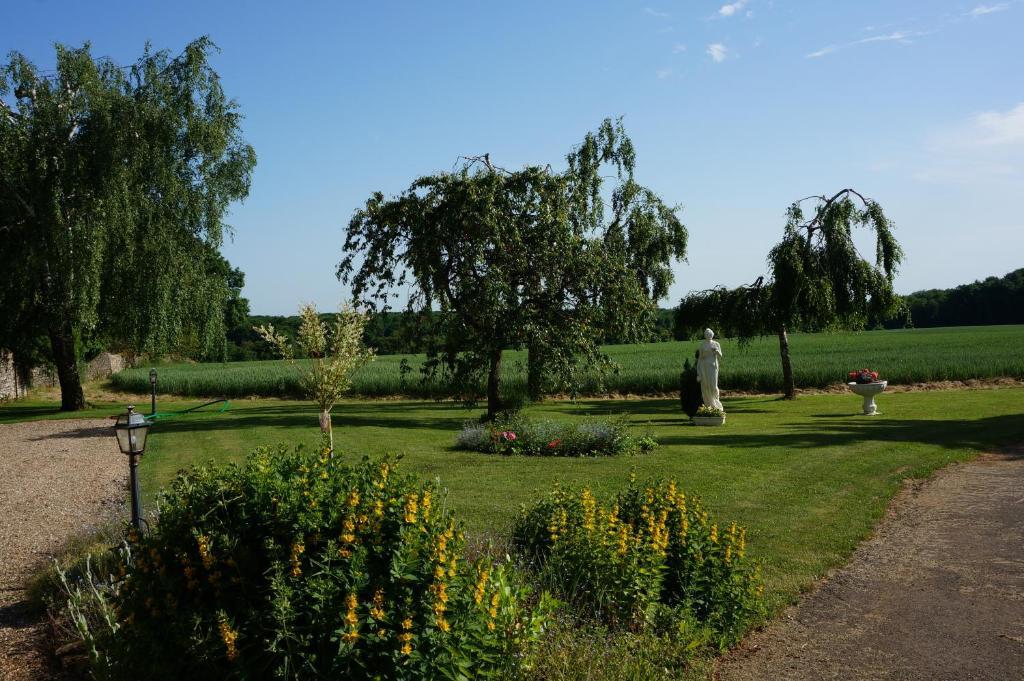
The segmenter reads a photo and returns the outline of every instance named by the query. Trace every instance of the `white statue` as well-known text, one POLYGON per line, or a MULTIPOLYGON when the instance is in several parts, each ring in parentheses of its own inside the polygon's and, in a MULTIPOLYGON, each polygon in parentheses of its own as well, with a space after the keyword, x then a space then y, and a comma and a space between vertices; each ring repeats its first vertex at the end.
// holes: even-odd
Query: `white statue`
POLYGON ((703 402, 705 406, 725 411, 720 400, 720 394, 718 386, 719 361, 722 357, 722 352, 720 344, 713 340, 714 334, 711 329, 705 329, 704 334, 705 339, 700 346, 697 364, 697 379, 700 383, 703 402))

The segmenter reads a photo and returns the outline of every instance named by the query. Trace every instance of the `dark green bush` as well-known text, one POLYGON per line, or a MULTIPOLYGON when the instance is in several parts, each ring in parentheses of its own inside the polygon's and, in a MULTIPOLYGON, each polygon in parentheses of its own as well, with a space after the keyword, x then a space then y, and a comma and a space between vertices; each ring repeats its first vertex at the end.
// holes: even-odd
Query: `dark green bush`
POLYGON ((600 505, 586 487, 580 491, 558 489, 516 518, 513 542, 526 559, 536 565, 540 581, 559 598, 573 604, 576 610, 615 628, 637 630, 656 625, 661 630, 688 631, 691 638, 726 646, 736 641, 761 609, 762 590, 757 569, 746 557, 745 530, 734 523, 719 529, 697 499, 686 498, 673 481, 654 481, 640 487, 633 482, 609 505, 600 505))
POLYGON ((161 497, 159 522, 149 536, 132 538, 123 554, 124 579, 110 598, 116 619, 107 633, 87 633, 98 675, 118 679, 261 679, 266 678, 425 679, 488 678, 509 672, 521 658, 524 647, 542 633, 546 600, 535 609, 526 606, 526 592, 507 568, 482 558, 470 564, 461 557, 464 537, 451 517, 440 511, 434 490, 396 472, 392 461, 344 466, 338 457, 285 449, 255 451, 242 467, 196 468, 181 474, 161 497))

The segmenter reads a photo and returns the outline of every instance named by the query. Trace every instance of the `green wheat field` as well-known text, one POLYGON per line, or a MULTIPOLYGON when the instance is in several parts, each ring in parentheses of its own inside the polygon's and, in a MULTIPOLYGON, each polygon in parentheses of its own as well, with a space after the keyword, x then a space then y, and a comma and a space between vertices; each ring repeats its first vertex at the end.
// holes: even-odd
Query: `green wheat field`
MULTIPOLYGON (((826 334, 792 334, 790 344, 797 388, 822 388, 845 382, 848 371, 869 366, 892 384, 998 378, 1024 378, 1024 325, 888 330, 826 334)), ((260 396, 275 397, 300 397, 294 370, 283 361, 159 365, 159 392, 187 396, 232 397, 260 396)), ((619 368, 603 377, 588 375, 581 391, 584 395, 621 394, 662 394, 677 391, 683 361, 693 357, 697 341, 608 346, 604 349, 619 368)), ((781 390, 782 378, 777 340, 772 336, 743 345, 721 338, 724 354, 719 383, 723 390, 774 392, 781 390)), ((418 371, 423 355, 380 356, 354 376, 353 394, 369 397, 397 396, 430 397, 443 393, 437 384, 423 384, 418 371), (403 358, 413 370, 403 375, 401 368, 403 358)), ((507 351, 503 365, 505 392, 510 395, 521 393, 525 384, 525 352, 507 351)), ((130 392, 149 393, 148 366, 122 371, 112 377, 113 387, 130 392)))

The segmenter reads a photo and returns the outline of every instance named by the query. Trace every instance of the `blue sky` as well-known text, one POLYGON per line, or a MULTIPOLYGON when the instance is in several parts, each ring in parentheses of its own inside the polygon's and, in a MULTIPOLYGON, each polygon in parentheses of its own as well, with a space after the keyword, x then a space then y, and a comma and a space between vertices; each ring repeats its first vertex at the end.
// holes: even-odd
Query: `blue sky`
POLYGON ((908 255, 897 280, 898 291, 951 286, 1024 266, 1024 7, 1022 0, 975 2, 798 2, 785 0, 597 2, 308 2, 146 1, 65 2, 26 0, 8 4, 0 21, 0 50, 20 50, 41 66, 52 66, 54 41, 77 45, 90 39, 95 53, 126 64, 137 57, 146 41, 176 52, 197 35, 209 34, 223 51, 214 60, 226 89, 245 113, 244 132, 260 158, 249 198, 229 216, 236 233, 224 253, 247 273, 246 294, 255 313, 292 313, 301 300, 332 309, 347 293, 334 277, 347 220, 373 190, 396 194, 421 174, 451 168, 459 155, 490 153, 499 165, 560 164, 567 150, 606 116, 622 116, 637 149, 639 180, 679 205, 691 235, 689 262, 678 264, 668 306, 689 290, 748 282, 765 271, 765 254, 780 235, 789 201, 851 185, 882 203, 908 255))

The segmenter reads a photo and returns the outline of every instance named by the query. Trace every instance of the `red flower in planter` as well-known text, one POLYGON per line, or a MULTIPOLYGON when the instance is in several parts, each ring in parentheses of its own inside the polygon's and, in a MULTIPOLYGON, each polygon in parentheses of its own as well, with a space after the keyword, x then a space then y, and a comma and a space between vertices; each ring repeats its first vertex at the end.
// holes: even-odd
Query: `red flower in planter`
POLYGON ((556 439, 548 443, 547 448, 550 449, 554 449, 560 444, 561 440, 562 439, 556 439))

